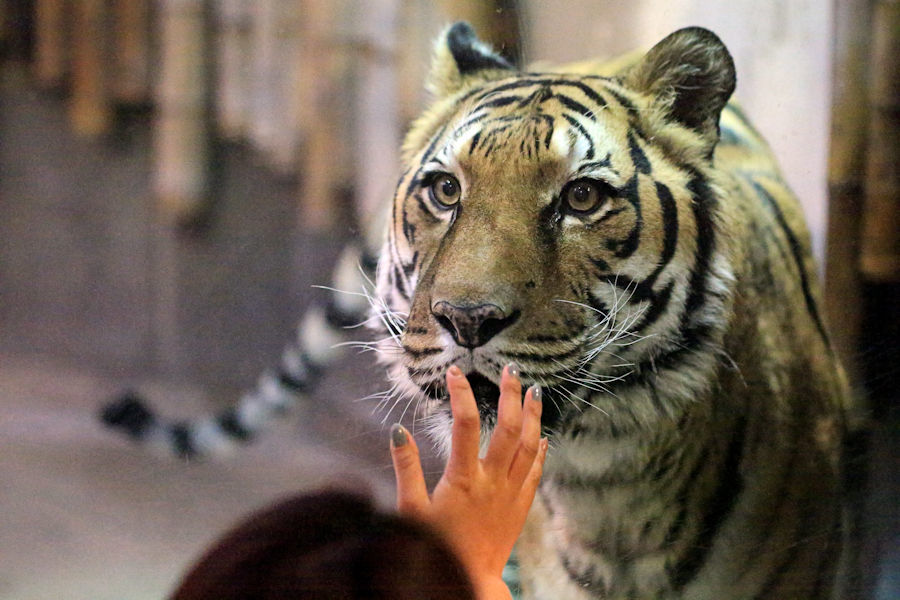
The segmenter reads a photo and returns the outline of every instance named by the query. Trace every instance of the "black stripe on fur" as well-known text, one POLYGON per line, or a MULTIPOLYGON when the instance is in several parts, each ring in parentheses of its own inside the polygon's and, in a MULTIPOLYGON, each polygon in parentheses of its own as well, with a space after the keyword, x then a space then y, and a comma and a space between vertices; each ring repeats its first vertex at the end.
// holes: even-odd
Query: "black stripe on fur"
POLYGON ((562 561, 563 566, 568 576, 575 584, 591 593, 595 594, 600 598, 605 597, 605 582, 601 575, 599 575, 591 565, 585 572, 580 572, 567 558, 563 556, 562 561))
POLYGON ((151 410, 147 408, 146 403, 137 393, 129 390, 105 406, 101 412, 101 421, 109 427, 123 430, 128 436, 134 439, 141 439, 157 422, 156 417, 151 410))
POLYGON ((278 375, 279 383, 288 390, 295 393, 305 393, 309 392, 314 384, 309 378, 304 380, 291 375, 285 371, 281 371, 278 375))
POLYGON ((236 410, 233 406, 217 416, 216 422, 224 433, 233 438, 243 442, 249 441, 252 436, 252 432, 241 423, 236 410))
POLYGON ((793 231, 787 223, 783 213, 775 200, 762 185, 755 181, 751 181, 760 197, 764 199, 767 205, 772 212, 778 224, 782 229, 790 247, 800 278, 801 287, 808 312, 829 352, 831 351, 831 343, 810 288, 809 276, 807 272, 803 258, 804 252, 799 241, 793 231))
POLYGON ((379 258, 377 254, 367 251, 363 251, 360 256, 360 263, 365 273, 371 278, 376 273, 379 258))
POLYGON ((739 419, 733 431, 723 460, 719 469, 718 485, 706 505, 699 530, 699 534, 683 557, 667 568, 668 573, 674 588, 680 590, 695 577, 704 564, 712 548, 717 534, 734 507, 744 488, 744 483, 740 473, 740 464, 743 457, 746 428, 745 420, 739 419))
POLYGON ((628 131, 628 140, 630 156, 637 172, 648 174, 652 173, 652 167, 649 160, 637 141, 637 137, 633 128, 628 131))
POLYGON ((653 294, 649 310, 644 313, 640 321, 631 331, 639 333, 653 325, 665 311, 669 304, 674 286, 674 281, 670 281, 662 290, 653 294))
POLYGON ((193 443, 190 425, 184 421, 171 426, 169 433, 171 437, 173 450, 176 455, 181 458, 188 459, 194 458, 199 454, 193 443))
POLYGON ((577 113, 583 117, 591 121, 595 121, 596 119, 595 111, 583 104, 565 95, 557 94, 553 97, 568 109, 577 113))
POLYGON ((688 297, 685 302, 685 308, 682 318, 682 330, 686 329, 695 313, 703 306, 707 292, 707 280, 709 276, 710 264, 715 247, 715 226, 713 218, 713 212, 719 203, 706 181, 696 173, 694 178, 688 183, 688 189, 692 194, 694 200, 691 204, 697 229, 697 245, 694 265, 690 276, 688 297))
POLYGON ((358 326, 365 316, 353 311, 346 311, 341 309, 333 299, 325 305, 325 320, 330 327, 337 329, 343 329, 358 326))
POLYGON ((607 242, 608 249, 614 251, 617 258, 628 258, 636 251, 640 243, 640 236, 643 226, 643 217, 641 207, 641 201, 638 189, 638 178, 636 172, 621 190, 622 196, 633 206, 635 213, 635 223, 627 238, 623 240, 611 240, 607 242))
POLYGON ((585 128, 573 117, 564 113, 562 115, 571 126, 576 129, 587 141, 589 145, 588 150, 585 156, 586 159, 593 159, 595 155, 595 146, 593 140, 585 128))
POLYGON ((674 256, 677 244, 679 229, 677 206, 669 188, 661 182, 656 182, 656 189, 660 204, 663 224, 663 248, 659 263, 651 275, 645 280, 651 287, 659 275, 666 267, 674 256))

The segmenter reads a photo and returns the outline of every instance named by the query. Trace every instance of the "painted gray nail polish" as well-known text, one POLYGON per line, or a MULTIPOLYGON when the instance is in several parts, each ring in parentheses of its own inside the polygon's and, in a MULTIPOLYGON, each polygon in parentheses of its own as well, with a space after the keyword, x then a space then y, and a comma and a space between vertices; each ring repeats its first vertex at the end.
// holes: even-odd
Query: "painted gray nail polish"
POLYGON ((542 401, 542 394, 541 387, 536 384, 531 387, 531 397, 533 401, 540 402, 542 401))
POLYGON ((511 362, 507 364, 507 372, 514 377, 519 378, 520 371, 518 366, 516 362, 511 362))
POLYGON ((393 447, 398 448, 406 445, 408 441, 407 433, 404 427, 401 424, 397 423, 391 427, 391 441, 393 447))

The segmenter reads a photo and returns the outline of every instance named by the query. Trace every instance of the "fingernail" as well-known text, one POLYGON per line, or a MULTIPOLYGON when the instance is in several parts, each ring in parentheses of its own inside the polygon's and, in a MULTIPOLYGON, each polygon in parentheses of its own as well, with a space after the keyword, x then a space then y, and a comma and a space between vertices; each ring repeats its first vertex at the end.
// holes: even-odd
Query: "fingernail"
POLYGON ((519 378, 520 371, 518 365, 514 362, 509 362, 506 367, 508 374, 514 377, 519 378))
POLYGON ((401 424, 397 423, 391 427, 391 443, 394 448, 398 448, 404 446, 408 443, 407 431, 401 424))
POLYGON ((536 384, 531 387, 531 398, 533 401, 540 402, 542 401, 542 394, 541 387, 536 384))
POLYGON ((540 449, 542 456, 545 456, 548 450, 549 446, 549 441, 547 437, 541 439, 540 444, 540 449))
POLYGON ((460 370, 458 366, 454 365, 452 365, 448 370, 448 372, 451 376, 456 377, 462 377, 463 375, 461 370, 460 370))

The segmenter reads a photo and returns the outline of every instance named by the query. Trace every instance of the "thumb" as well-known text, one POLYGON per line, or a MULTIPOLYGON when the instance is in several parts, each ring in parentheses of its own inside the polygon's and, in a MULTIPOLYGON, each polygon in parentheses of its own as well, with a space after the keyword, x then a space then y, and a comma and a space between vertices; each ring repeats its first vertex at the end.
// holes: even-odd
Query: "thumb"
POLYGON ((397 507, 400 512, 416 514, 425 510, 430 503, 424 478, 418 449, 414 440, 407 430, 400 424, 394 424, 391 429, 391 453, 396 479, 397 501, 397 507))

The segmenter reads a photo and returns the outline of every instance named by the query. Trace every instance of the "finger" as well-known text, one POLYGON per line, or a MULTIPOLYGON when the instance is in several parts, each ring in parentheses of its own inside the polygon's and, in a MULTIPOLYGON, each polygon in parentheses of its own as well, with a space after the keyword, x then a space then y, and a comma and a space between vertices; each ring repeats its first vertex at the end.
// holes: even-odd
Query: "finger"
POLYGON ((513 485, 520 485, 528 474, 540 450, 540 422, 542 410, 541 389, 537 386, 532 386, 526 393, 523 408, 524 414, 518 446, 509 469, 508 477, 513 485))
POLYGON ((516 508, 522 515, 527 514, 534 500, 535 495, 541 479, 549 445, 547 438, 542 438, 539 443, 539 450, 532 463, 518 495, 515 501, 516 508))
POLYGON ((518 376, 518 368, 515 364, 511 363, 504 368, 501 378, 497 420, 485 458, 485 470, 506 475, 517 447, 522 428, 522 406, 521 383, 518 376))
POLYGON ((430 503, 422 469, 418 448, 413 438, 401 424, 395 424, 391 429, 391 455, 396 478, 397 502, 397 507, 400 512, 410 514, 418 514, 425 510, 430 503))
POLYGON ((480 421, 478 409, 469 382, 458 367, 454 365, 448 369, 446 380, 450 398, 451 410, 453 421, 451 438, 452 444, 449 458, 445 474, 452 476, 459 475, 467 476, 473 472, 477 464, 480 439, 480 421))

